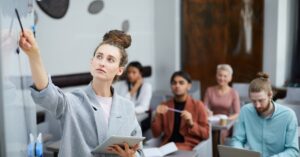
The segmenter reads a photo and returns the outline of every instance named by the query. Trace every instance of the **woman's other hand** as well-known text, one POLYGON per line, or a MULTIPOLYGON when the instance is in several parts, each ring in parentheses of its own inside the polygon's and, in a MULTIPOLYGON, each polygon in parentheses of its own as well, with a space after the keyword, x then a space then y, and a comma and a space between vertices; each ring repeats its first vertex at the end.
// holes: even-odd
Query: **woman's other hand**
POLYGON ((129 146, 127 143, 124 143, 124 148, 123 148, 119 145, 114 145, 109 147, 108 150, 109 151, 118 155, 122 157, 133 157, 137 156, 135 154, 139 147, 139 145, 137 144, 131 148, 129 146))

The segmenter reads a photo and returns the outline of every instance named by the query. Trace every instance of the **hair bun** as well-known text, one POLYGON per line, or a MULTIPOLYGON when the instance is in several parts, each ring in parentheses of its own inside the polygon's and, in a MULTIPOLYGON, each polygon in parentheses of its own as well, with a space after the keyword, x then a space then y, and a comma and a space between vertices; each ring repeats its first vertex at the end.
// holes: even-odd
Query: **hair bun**
POLYGON ((258 72, 257 75, 258 78, 267 79, 269 79, 269 75, 267 73, 263 72, 258 72))
POLYGON ((129 47, 131 44, 131 36, 122 31, 118 30, 112 30, 108 32, 103 36, 103 41, 110 41, 121 46, 125 49, 129 47))

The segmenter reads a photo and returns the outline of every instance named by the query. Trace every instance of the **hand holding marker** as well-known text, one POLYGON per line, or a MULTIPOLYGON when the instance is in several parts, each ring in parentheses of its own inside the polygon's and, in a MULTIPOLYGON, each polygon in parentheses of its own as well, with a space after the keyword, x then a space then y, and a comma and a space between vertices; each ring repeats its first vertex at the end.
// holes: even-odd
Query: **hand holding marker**
POLYGON ((183 113, 181 112, 183 111, 179 110, 172 108, 168 108, 168 110, 179 113, 183 113))

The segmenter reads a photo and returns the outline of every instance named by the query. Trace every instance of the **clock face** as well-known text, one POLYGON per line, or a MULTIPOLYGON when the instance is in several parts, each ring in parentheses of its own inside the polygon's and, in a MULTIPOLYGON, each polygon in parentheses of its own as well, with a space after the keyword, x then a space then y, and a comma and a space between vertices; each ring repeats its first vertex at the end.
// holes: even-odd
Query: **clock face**
POLYGON ((48 15, 53 18, 59 19, 65 16, 66 13, 68 9, 69 5, 69 0, 43 0, 41 1, 37 1, 38 6, 48 15))

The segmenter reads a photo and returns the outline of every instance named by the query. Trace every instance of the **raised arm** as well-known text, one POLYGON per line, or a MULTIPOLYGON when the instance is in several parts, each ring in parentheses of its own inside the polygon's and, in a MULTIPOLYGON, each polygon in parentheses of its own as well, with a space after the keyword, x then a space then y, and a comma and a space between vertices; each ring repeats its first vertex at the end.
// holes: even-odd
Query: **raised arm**
POLYGON ((38 46, 32 32, 28 30, 25 30, 20 36, 19 44, 22 49, 27 55, 29 59, 33 82, 34 82, 34 87, 31 91, 32 96, 35 103, 40 105, 47 109, 49 111, 55 114, 57 118, 61 118, 64 114, 66 110, 68 102, 65 94, 58 88, 52 83, 48 82, 50 81, 47 74, 43 64, 38 46))
POLYGON ((46 71, 42 62, 41 56, 40 55, 40 51, 38 47, 37 43, 34 37, 32 32, 28 30, 24 30, 24 33, 21 33, 20 37, 19 44, 23 51, 25 52, 28 57, 32 74, 32 78, 36 89, 40 91, 41 90, 45 89, 47 86, 49 81, 48 78, 46 71))

